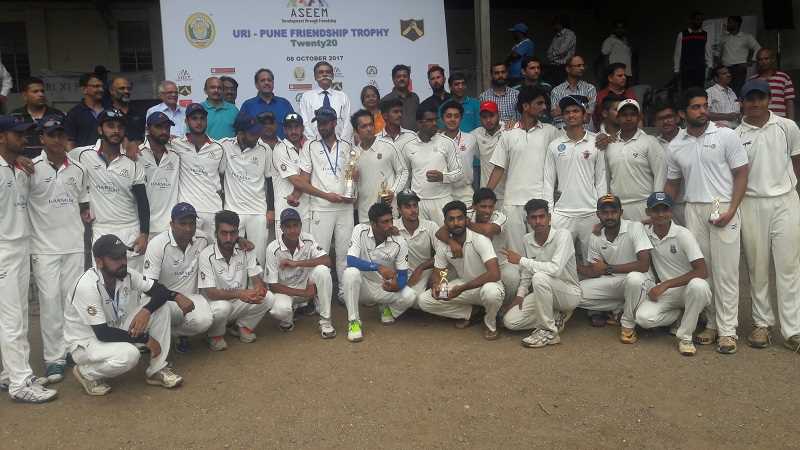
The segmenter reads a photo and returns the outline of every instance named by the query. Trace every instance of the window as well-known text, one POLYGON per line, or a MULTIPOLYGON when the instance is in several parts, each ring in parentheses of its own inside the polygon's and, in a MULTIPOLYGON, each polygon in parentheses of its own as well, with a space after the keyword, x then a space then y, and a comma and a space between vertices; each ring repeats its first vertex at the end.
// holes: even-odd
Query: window
POLYGON ((125 21, 123 22, 118 22, 118 34, 119 50, 120 68, 122 72, 130 72, 149 71, 153 70, 152 53, 149 26, 147 22, 141 21, 125 21))
POLYGON ((24 22, 4 22, 0 24, 0 60, 11 75, 13 80, 12 92, 19 92, 19 88, 22 82, 31 76, 27 40, 26 27, 24 22))

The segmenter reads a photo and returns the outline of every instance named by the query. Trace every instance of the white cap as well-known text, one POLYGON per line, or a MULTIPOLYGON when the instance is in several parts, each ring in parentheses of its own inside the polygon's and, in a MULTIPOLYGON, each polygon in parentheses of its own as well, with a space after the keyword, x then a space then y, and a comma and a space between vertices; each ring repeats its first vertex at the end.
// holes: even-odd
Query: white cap
POLYGON ((617 112, 620 112, 623 107, 628 106, 633 106, 638 110, 636 111, 641 111, 640 105, 639 104, 636 100, 632 99, 624 99, 618 103, 618 105, 616 109, 617 112))

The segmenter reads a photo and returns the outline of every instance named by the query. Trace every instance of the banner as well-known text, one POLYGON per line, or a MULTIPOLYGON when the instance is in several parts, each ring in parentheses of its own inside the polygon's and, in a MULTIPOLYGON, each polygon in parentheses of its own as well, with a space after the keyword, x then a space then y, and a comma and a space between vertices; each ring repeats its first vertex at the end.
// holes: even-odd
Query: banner
POLYGON ((303 93, 314 88, 313 66, 323 59, 334 66, 334 88, 342 90, 350 97, 354 111, 361 107, 360 91, 367 84, 377 86, 382 97, 392 90, 391 68, 398 63, 412 67, 412 87, 422 100, 431 94, 426 73, 429 66, 438 64, 448 70, 448 57, 443 0, 228 0, 169 0, 160 2, 161 8, 166 78, 175 81, 178 86, 181 104, 205 101, 203 86, 207 77, 227 75, 239 81, 237 106, 257 93, 252 77, 259 68, 268 68, 275 73, 275 94, 288 99, 296 108, 303 93))

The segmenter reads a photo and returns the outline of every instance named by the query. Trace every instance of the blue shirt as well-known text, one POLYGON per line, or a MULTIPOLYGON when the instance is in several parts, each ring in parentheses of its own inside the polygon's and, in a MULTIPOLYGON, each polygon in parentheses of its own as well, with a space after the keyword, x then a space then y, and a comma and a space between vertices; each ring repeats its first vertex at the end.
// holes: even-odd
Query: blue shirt
MULTIPOLYGON (((463 132, 470 132, 479 127, 480 125, 480 112, 479 114, 480 102, 476 99, 465 95, 463 102, 461 104, 464 109, 464 111, 459 129, 463 132)), ((437 113, 438 117, 437 124, 438 128, 443 129, 445 128, 442 118, 442 109, 443 103, 439 108, 437 113)), ((453 100, 452 96, 450 99, 453 100)))
POLYGON ((207 122, 207 135, 211 138, 217 140, 226 137, 234 137, 236 133, 233 126, 235 119, 239 112, 235 105, 224 101, 220 107, 214 107, 206 100, 201 104, 208 113, 207 122))
POLYGON ((283 127, 283 121, 286 115, 294 112, 292 105, 287 99, 277 96, 273 96, 272 100, 268 103, 258 95, 245 101, 241 107, 241 111, 255 118, 259 114, 265 112, 271 112, 274 114, 277 126, 277 136, 281 139, 285 138, 283 127))
POLYGON ((521 78, 521 61, 527 56, 533 56, 534 52, 534 42, 529 38, 525 38, 512 47, 512 51, 521 57, 520 58, 513 60, 509 68, 509 78, 521 78))

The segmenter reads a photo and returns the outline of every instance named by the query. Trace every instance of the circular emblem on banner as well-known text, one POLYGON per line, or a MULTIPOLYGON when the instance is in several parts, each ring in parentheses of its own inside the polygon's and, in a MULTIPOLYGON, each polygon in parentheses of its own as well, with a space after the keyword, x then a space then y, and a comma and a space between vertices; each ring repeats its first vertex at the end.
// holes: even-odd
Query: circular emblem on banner
POLYGON ((366 67, 366 74, 370 77, 374 77, 378 74, 378 70, 376 66, 372 65, 370 65, 366 67))
POLYGON ((216 34, 216 28, 210 16, 204 13, 197 12, 188 17, 185 24, 185 34, 188 42, 193 46, 200 49, 209 47, 214 41, 216 34))
POLYGON ((304 81, 305 77, 306 76, 304 67, 300 66, 298 66, 294 68, 293 75, 296 81, 304 81))

